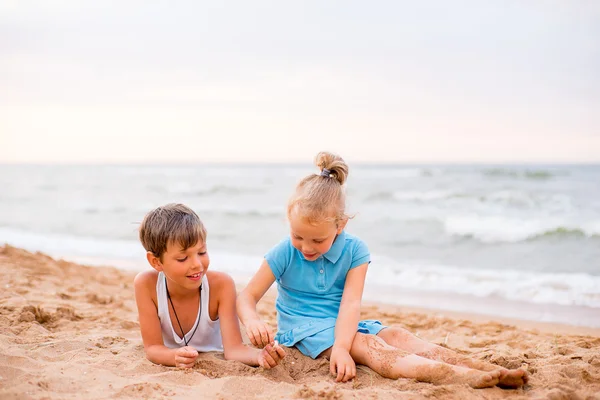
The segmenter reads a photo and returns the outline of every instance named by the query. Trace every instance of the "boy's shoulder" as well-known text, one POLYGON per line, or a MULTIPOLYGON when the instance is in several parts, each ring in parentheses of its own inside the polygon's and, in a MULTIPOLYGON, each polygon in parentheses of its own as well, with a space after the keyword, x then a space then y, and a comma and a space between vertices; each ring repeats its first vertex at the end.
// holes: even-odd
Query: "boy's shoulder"
POLYGON ((206 275, 211 292, 216 291, 220 291, 227 290, 233 288, 235 291, 235 283, 232 277, 228 274, 224 272, 218 271, 207 271, 206 275))
POLYGON ((237 292, 235 283, 231 276, 226 273, 218 271, 207 271, 206 276, 210 290, 210 295, 209 295, 211 307, 215 307, 219 309, 221 304, 222 305, 228 304, 229 305, 233 304, 234 309, 237 295, 237 292))
POLYGON ((140 288, 144 287, 147 288, 155 288, 156 284, 158 278, 159 272, 153 269, 147 270, 140 272, 135 276, 134 281, 134 288, 140 288))

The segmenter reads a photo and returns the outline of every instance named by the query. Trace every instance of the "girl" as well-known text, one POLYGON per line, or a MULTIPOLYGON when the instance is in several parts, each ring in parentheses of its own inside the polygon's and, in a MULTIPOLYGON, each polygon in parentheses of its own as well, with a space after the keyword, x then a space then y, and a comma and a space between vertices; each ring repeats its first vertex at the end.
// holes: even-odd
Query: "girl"
POLYGON ((194 367, 198 352, 223 351, 225 359, 236 360, 252 366, 261 366, 267 369, 276 366, 286 354, 281 347, 268 345, 261 350, 245 346, 242 342, 235 306, 236 290, 233 280, 226 273, 207 271, 210 262, 206 246, 206 230, 195 212, 182 204, 169 204, 150 211, 143 219, 139 232, 140 240, 147 252, 147 259, 154 270, 139 272, 134 281, 135 296, 139 314, 140 327, 146 356, 152 362, 163 365, 189 368, 194 367))
POLYGON ((348 167, 341 157, 323 151, 316 156, 316 164, 320 170, 320 174, 311 174, 300 181, 288 204, 287 213, 291 234, 267 253, 258 271, 238 297, 237 307, 240 318, 252 343, 260 347, 278 342, 286 347, 295 346, 304 354, 313 358, 323 356, 330 359, 330 372, 336 376, 336 381, 346 382, 356 376, 356 363, 366 365, 384 377, 395 379, 402 377, 435 383, 466 383, 476 388, 490 387, 498 384, 513 387, 522 386, 527 380, 526 370, 508 370, 492 364, 467 358, 453 351, 422 340, 402 328, 383 326, 379 321, 369 320, 359 321, 362 294, 370 256, 367 246, 358 238, 343 231, 349 218, 345 213, 345 195, 343 186, 348 174, 348 167), (274 337, 272 330, 257 314, 256 304, 276 280, 278 285, 277 309, 278 331, 274 337))

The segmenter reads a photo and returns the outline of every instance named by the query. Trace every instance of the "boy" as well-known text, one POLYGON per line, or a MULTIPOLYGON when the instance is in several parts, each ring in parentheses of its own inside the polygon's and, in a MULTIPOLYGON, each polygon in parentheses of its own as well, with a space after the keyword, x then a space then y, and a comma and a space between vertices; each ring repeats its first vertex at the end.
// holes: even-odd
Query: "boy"
POLYGON ((267 369, 275 367, 285 355, 284 349, 275 344, 266 345, 262 350, 246 346, 242 342, 236 310, 236 291, 234 282, 226 273, 208 270, 210 261, 206 245, 207 230, 195 212, 183 204, 168 204, 150 211, 144 218, 139 229, 139 238, 147 253, 147 260, 154 269, 138 273, 134 281, 135 296, 138 309, 140 326, 146 357, 155 364, 188 368, 194 367, 198 352, 223 351, 226 360, 237 360, 251 366, 261 366, 267 369))

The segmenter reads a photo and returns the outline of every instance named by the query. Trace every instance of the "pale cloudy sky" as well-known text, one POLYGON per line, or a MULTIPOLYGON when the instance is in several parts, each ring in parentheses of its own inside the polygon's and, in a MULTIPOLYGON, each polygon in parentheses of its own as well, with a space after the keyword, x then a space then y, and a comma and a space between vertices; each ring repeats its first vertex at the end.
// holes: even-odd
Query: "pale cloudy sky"
POLYGON ((0 3, 0 162, 136 162, 310 161, 316 152, 325 148, 339 153, 348 160, 376 162, 600 162, 600 3, 594 0, 352 1, 159 1, 5 0, 0 3))

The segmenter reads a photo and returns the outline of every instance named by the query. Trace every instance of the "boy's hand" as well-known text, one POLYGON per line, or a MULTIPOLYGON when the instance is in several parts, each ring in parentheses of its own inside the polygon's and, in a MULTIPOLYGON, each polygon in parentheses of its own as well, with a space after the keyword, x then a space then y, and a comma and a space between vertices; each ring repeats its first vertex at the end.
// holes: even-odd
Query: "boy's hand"
POLYGON ((332 375, 336 376, 336 382, 346 382, 356 376, 356 365, 354 361, 349 353, 346 349, 334 346, 331 353, 330 360, 330 371, 332 375))
POLYGON ((176 349, 175 354, 175 367, 192 368, 195 364, 196 359, 198 355, 197 350, 190 346, 186 346, 181 348, 176 349))
POLYGON ((263 348, 274 341, 274 337, 273 332, 270 326, 260 319, 249 321, 245 326, 247 336, 253 345, 259 348, 263 348))
POLYGON ((286 354, 282 347, 277 344, 267 344, 260 352, 258 358, 258 364, 266 369, 269 369, 276 366, 285 356, 286 354))

